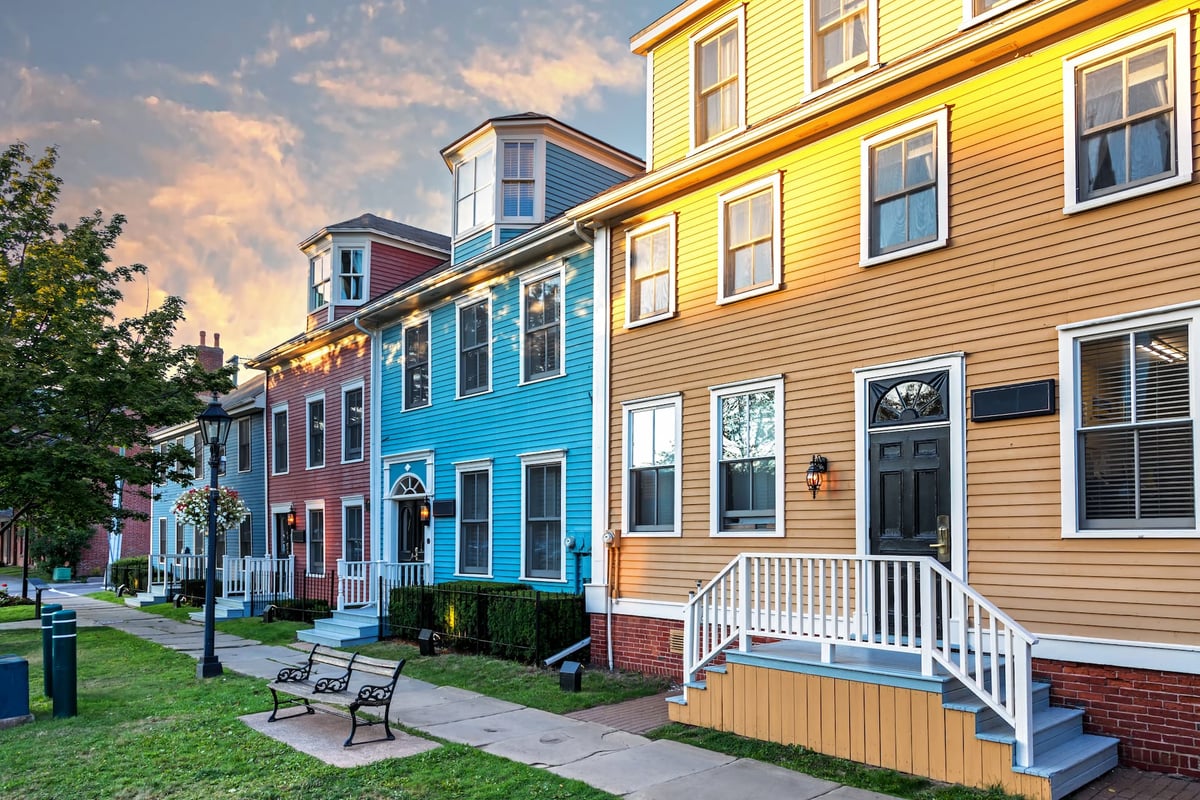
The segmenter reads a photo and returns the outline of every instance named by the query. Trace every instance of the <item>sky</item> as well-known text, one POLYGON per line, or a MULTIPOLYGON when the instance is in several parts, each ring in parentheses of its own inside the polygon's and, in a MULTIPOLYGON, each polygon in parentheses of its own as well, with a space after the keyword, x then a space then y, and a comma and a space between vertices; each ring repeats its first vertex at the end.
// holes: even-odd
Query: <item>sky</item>
POLYGON ((368 212, 442 233, 450 233, 452 179, 438 152, 490 117, 529 111, 548 114, 634 155, 645 156, 645 63, 630 51, 629 38, 673 8, 679 0, 607 0, 587 4, 566 0, 364 0, 357 2, 290 0, 100 0, 3 0, 0 18, 0 147, 23 140, 35 156, 52 144, 59 149, 57 172, 64 182, 57 218, 70 223, 95 209, 128 217, 113 259, 148 266, 147 276, 127 288, 122 315, 139 315, 171 294, 185 299, 188 319, 178 330, 177 344, 198 344, 200 331, 219 332, 226 356, 254 357, 304 329, 307 261, 296 245, 324 226, 368 212))

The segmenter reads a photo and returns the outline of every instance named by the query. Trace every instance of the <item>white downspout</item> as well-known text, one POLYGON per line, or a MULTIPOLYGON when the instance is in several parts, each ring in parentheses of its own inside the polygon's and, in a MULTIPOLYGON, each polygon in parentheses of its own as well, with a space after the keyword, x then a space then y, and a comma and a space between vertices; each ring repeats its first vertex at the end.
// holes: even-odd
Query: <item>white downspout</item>
MULTIPOLYGON (((381 507, 380 494, 377 490, 380 482, 380 467, 378 455, 381 444, 380 431, 380 392, 382 351, 381 338, 378 330, 368 330, 362 326, 359 316, 355 315, 352 319, 355 328, 368 337, 370 342, 369 397, 368 404, 369 450, 367 454, 369 465, 369 489, 366 501, 371 512, 364 516, 370 526, 369 534, 372 546, 372 562, 380 562, 382 553, 382 536, 376 533, 382 530, 379 518, 381 507)), ((378 576, 369 574, 368 595, 372 603, 377 602, 378 576)))
MULTIPOLYGON (((608 564, 610 555, 604 536, 607 529, 609 479, 608 475, 609 401, 610 304, 610 229, 603 227, 593 233, 593 364, 592 387, 592 543, 592 586, 596 586, 598 577, 603 576, 604 607, 606 623, 607 662, 610 672, 614 667, 612 632, 612 601, 608 583, 608 564)), ((581 227, 578 220, 575 224, 577 235, 581 227)))

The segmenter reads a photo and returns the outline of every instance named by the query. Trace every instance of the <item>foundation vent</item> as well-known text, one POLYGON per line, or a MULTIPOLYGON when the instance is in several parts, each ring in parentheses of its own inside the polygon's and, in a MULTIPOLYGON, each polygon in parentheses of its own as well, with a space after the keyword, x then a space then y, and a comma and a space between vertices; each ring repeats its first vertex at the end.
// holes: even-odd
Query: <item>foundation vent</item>
POLYGON ((684 631, 681 629, 673 629, 669 631, 668 649, 671 654, 682 655, 684 652, 684 631))

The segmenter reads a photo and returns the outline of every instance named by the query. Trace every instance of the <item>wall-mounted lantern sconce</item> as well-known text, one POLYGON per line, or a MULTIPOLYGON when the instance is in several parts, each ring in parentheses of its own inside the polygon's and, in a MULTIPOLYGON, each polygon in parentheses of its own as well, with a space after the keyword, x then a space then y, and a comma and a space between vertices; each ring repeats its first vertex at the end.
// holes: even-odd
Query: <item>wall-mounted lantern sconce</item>
POLYGON ((828 470, 828 462, 825 456, 813 455, 810 461, 806 474, 806 485, 811 491, 814 499, 818 491, 822 485, 824 477, 828 470))
POLYGON ((290 506, 287 515, 286 521, 289 531, 296 531, 296 515, 294 507, 290 506))
POLYGON ((431 513, 430 503, 426 500, 421 503, 419 509, 419 519, 422 525, 430 523, 431 513))

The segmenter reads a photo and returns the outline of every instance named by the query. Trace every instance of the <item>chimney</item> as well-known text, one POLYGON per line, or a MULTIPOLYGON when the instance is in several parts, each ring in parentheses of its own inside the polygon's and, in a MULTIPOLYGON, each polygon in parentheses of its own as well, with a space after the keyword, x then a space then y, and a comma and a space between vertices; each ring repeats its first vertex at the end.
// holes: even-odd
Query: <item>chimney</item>
POLYGON ((200 331, 200 343, 197 349, 197 358, 202 367, 207 371, 212 372, 220 369, 224 363, 223 350, 220 346, 220 333, 214 333, 212 346, 206 346, 206 331, 200 331))

